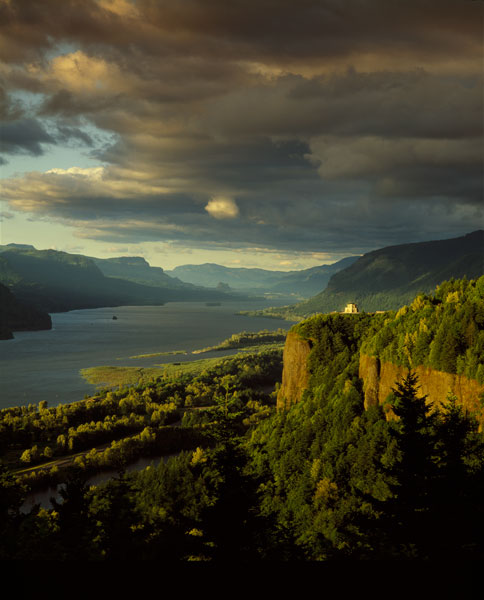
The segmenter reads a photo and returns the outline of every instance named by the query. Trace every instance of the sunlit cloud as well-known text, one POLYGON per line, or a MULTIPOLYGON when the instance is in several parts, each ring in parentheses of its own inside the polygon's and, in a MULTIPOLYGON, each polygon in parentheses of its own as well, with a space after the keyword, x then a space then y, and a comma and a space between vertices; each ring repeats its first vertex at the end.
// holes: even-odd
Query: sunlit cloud
POLYGON ((239 209, 235 201, 231 198, 220 196, 211 198, 205 208, 205 209, 210 215, 216 219, 235 219, 239 214, 239 209))
POLYGON ((120 16, 124 17, 128 17, 135 18, 139 16, 136 6, 135 2, 131 2, 128 0, 97 0, 99 6, 106 10, 110 11, 120 16))

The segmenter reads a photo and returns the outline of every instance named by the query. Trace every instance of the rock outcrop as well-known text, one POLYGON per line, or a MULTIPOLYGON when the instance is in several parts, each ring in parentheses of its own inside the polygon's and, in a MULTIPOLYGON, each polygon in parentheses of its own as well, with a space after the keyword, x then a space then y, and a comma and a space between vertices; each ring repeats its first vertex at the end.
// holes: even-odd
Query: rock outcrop
MULTIPOLYGON (((445 401, 449 393, 456 396, 458 404, 462 405, 465 410, 475 415, 482 425, 484 421, 484 412, 480 399, 484 393, 484 385, 475 380, 456 374, 444 372, 421 366, 417 366, 411 370, 418 376, 419 390, 420 394, 427 396, 430 403, 437 405, 445 401)), ((359 365, 359 376, 363 381, 363 387, 365 398, 365 408, 379 404, 384 404, 387 398, 398 381, 402 380, 408 373, 409 369, 389 362, 381 363, 377 357, 361 354, 359 365)), ((392 414, 391 410, 386 408, 388 416, 392 414)))
MULTIPOLYGON (((455 395, 459 404, 477 417, 482 427, 484 423, 484 408, 480 403, 484 393, 484 385, 475 380, 459 375, 435 370, 428 367, 419 366, 411 370, 417 374, 420 394, 427 395, 429 403, 438 405, 446 400, 449 393, 455 395)), ((290 331, 287 336, 283 356, 283 368, 282 383, 277 396, 277 410, 287 409, 292 405, 300 401, 304 391, 308 388, 310 375, 307 365, 307 361, 312 345, 310 340, 303 339, 295 331, 290 331)), ((402 380, 408 373, 408 369, 388 362, 383 363, 376 357, 361 354, 359 365, 359 376, 363 382, 365 409, 379 404, 384 405, 388 418, 392 418, 392 412, 390 408, 385 406, 385 402, 398 381, 402 380)))
POLYGON ((282 383, 277 396, 277 410, 286 409, 291 405, 300 401, 304 390, 307 389, 309 380, 309 372, 307 366, 307 359, 311 349, 311 342, 302 338, 294 331, 289 331, 286 338, 283 356, 283 368, 282 383))

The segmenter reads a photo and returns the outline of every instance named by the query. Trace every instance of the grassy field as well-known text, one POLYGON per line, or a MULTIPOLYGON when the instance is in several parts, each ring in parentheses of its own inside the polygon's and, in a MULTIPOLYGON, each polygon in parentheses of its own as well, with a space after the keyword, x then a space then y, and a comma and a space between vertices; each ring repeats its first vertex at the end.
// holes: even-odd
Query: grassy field
POLYGON ((269 318, 283 320, 293 322, 298 322, 303 321, 305 317, 298 315, 293 312, 292 308, 288 307, 271 307, 263 309, 248 311, 240 311, 236 313, 242 316, 259 317, 269 318))
POLYGON ((81 376, 88 382, 99 387, 111 387, 129 385, 134 385, 151 381, 161 376, 166 376, 175 377, 181 374, 191 374, 195 375, 210 367, 215 365, 221 361, 224 357, 217 357, 179 363, 170 363, 148 368, 124 366, 117 367, 113 366, 102 366, 83 369, 80 372, 81 376))
MULTIPOLYGON (((202 371, 215 365, 224 359, 226 355, 223 357, 209 358, 144 367, 124 366, 101 366, 83 369, 79 372, 85 380, 99 388, 143 384, 160 377, 175 377, 188 374, 197 375, 202 371)), ((228 351, 230 356, 239 355, 277 349, 283 349, 286 332, 281 329, 275 331, 264 330, 259 332, 240 332, 214 346, 192 351, 192 355, 217 351, 228 351)), ((123 360, 139 360, 158 356, 181 355, 187 355, 187 351, 181 350, 135 355, 123 360)))
MULTIPOLYGON (((181 355, 186 355, 187 353, 186 351, 182 350, 176 350, 178 351, 157 352, 159 353, 144 354, 136 355, 128 357, 130 359, 140 359, 153 357, 160 356, 181 355)), ((123 359, 119 359, 117 360, 121 360, 123 359)))
POLYGON ((219 351, 237 349, 246 350, 250 349, 255 350, 268 347, 277 347, 285 342, 287 331, 280 328, 277 330, 262 330, 258 332, 248 332, 244 331, 235 334, 216 345, 192 351, 192 354, 197 354, 206 353, 214 351, 219 351))
POLYGON ((259 352, 265 350, 277 348, 283 348, 285 342, 278 341, 273 342, 269 342, 237 347, 238 348, 231 348, 223 345, 217 346, 209 347, 202 349, 193 351, 192 354, 199 354, 206 353, 214 351, 237 350, 244 353, 251 352, 259 352))
MULTIPOLYGON (((95 385, 99 388, 132 385, 136 385, 139 383, 146 383, 160 377, 177 377, 184 374, 197 375, 204 370, 212 367, 224 360, 227 356, 221 357, 207 358, 177 363, 177 362, 160 365, 153 367, 111 366, 102 366, 87 368, 80 371, 81 376, 89 383, 95 385)), ((240 349, 229 356, 244 355, 279 348, 282 350, 284 345, 281 341, 276 343, 264 344, 256 346, 251 346, 244 349, 240 349)))
POLYGON ((163 369, 159 367, 151 367, 147 368, 123 366, 118 367, 114 366, 101 366, 83 369, 80 372, 81 376, 89 383, 101 387, 111 387, 129 385, 135 385, 139 383, 145 383, 154 379, 163 374, 163 369))

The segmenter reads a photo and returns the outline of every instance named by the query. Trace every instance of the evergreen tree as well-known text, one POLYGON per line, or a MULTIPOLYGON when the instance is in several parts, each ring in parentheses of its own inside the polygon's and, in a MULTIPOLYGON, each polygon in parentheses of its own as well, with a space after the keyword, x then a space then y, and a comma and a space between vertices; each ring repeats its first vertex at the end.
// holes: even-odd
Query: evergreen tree
POLYGON ((424 396, 418 396, 417 376, 410 372, 394 389, 393 410, 397 418, 391 425, 390 430, 398 448, 398 458, 386 472, 393 498, 383 502, 373 501, 381 514, 374 524, 370 535, 373 550, 372 555, 381 558, 416 558, 421 559, 482 558, 484 549, 484 441, 477 429, 477 422, 450 399, 439 412, 432 412, 424 396))
POLYGON ((73 473, 60 490, 62 502, 52 498, 51 503, 57 516, 57 529, 55 541, 59 546, 57 560, 89 560, 100 557, 94 540, 95 534, 95 526, 94 521, 89 513, 89 503, 86 494, 88 490, 85 476, 80 470, 73 473))
POLYGON ((0 461, 0 560, 10 558, 17 538, 16 531, 20 518, 19 511, 24 497, 23 490, 16 482, 14 477, 4 464, 0 461))
POLYGON ((379 504, 381 509, 380 526, 374 542, 376 551, 389 558, 426 558, 432 518, 432 510, 435 502, 436 482, 437 478, 435 417, 426 401, 426 396, 419 396, 416 373, 409 372, 407 376, 393 388, 392 410, 397 418, 391 424, 390 432, 396 442, 398 450, 398 458, 389 469, 387 474, 393 498, 379 504))
POLYGON ((239 422, 241 413, 230 413, 227 409, 227 404, 224 400, 217 410, 217 421, 213 436, 216 447, 210 452, 205 471, 211 471, 209 478, 213 486, 212 492, 215 502, 202 513, 202 526, 206 539, 210 540, 210 557, 218 560, 244 560, 255 558, 253 538, 255 487, 250 477, 243 472, 248 461, 241 443, 239 422))
POLYGON ((437 444, 438 475, 436 485, 435 502, 432 511, 434 522, 432 558, 444 559, 455 558, 459 559, 468 558, 475 559, 484 557, 484 443, 483 436, 479 433, 477 420, 466 413, 456 402, 455 396, 451 396, 443 406, 439 416, 437 444))
POLYGON ((128 479, 123 475, 109 481, 96 491, 90 506, 90 514, 96 521, 96 538, 102 557, 108 560, 125 560, 139 557, 136 545, 138 531, 137 527, 138 521, 131 495, 131 491, 128 479))

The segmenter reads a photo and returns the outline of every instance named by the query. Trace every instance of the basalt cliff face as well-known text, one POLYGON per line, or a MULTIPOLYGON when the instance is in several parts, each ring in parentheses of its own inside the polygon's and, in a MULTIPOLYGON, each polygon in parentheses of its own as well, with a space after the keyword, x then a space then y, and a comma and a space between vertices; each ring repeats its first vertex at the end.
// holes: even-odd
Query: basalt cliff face
MULTIPOLYGON (((421 365, 412 370, 418 375, 419 390, 422 395, 427 395, 429 402, 439 404, 446 399, 449 393, 454 394, 457 398, 458 403, 478 418, 482 427, 484 423, 484 411, 481 405, 480 398, 484 393, 484 385, 475 380, 459 375, 435 370, 421 365)), ((302 338, 296 333, 290 331, 287 336, 284 351, 282 384, 278 392, 277 405, 278 410, 286 409, 301 400, 304 391, 308 388, 310 375, 307 362, 312 345, 310 341, 302 338)), ((388 362, 383 363, 376 357, 361 354, 359 364, 359 376, 362 380, 365 400, 365 409, 378 404, 384 405, 395 384, 408 374, 408 369, 388 362)), ((385 408, 388 418, 392 417, 391 409, 385 408)))
MULTIPOLYGON (((456 396, 458 404, 462 405, 465 410, 476 415, 482 426, 484 422, 484 416, 480 398, 484 393, 484 385, 475 380, 459 375, 436 370, 422 366, 417 366, 411 370, 418 376, 419 390, 420 394, 427 396, 429 403, 437 405, 445 401, 449 393, 456 396)), ((359 364, 359 376, 363 381, 363 386, 365 401, 365 408, 381 404, 385 405, 386 400, 397 382, 402 380, 408 373, 408 369, 388 362, 382 362, 376 357, 361 354, 359 364)), ((384 408, 390 417, 392 412, 389 408, 384 408)))
POLYGON ((295 332, 289 330, 286 339, 283 356, 283 366, 282 383, 277 396, 277 409, 287 409, 293 404, 300 401, 304 390, 307 389, 309 381, 309 371, 307 367, 307 359, 311 350, 311 345, 310 341, 303 339, 295 332))

